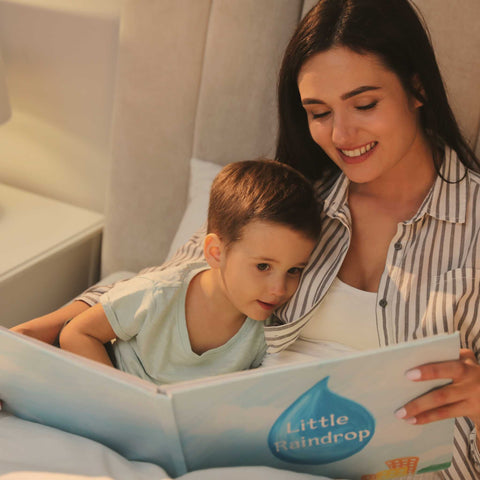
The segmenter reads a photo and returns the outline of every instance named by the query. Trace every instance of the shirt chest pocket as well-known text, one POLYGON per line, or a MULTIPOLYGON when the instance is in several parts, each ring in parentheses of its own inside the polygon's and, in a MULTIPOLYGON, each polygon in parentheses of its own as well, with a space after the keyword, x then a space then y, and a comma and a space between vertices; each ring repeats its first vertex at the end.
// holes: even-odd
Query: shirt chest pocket
POLYGON ((420 298, 419 305, 420 317, 417 326, 417 336, 428 336, 443 333, 450 333, 460 330, 463 347, 472 342, 467 339, 473 339, 480 331, 479 309, 480 305, 480 270, 468 267, 451 270, 439 276, 432 277, 430 289, 428 287, 425 304, 420 298))

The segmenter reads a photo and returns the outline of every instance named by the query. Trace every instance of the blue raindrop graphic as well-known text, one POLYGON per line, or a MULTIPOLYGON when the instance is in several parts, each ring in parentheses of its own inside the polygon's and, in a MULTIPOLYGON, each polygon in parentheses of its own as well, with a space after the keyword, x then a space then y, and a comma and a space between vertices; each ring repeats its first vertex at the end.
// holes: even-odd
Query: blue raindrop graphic
POLYGON ((363 449, 373 437, 375 429, 375 419, 369 411, 357 402, 333 393, 327 386, 329 377, 327 376, 304 393, 281 414, 271 428, 268 438, 268 444, 271 451, 277 458, 291 463, 317 465, 337 461, 351 456, 363 449))

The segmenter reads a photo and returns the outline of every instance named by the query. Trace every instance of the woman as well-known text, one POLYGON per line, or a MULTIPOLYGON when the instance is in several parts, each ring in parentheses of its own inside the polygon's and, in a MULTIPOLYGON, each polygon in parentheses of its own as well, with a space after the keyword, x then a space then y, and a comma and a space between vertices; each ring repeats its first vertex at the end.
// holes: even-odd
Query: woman
POLYGON ((320 198, 324 201, 323 234, 314 259, 304 277, 297 296, 277 314, 288 324, 267 330, 270 343, 280 350, 299 335, 314 340, 329 339, 361 348, 387 345, 444 332, 460 331, 463 350, 459 361, 424 367, 408 372, 411 379, 452 378, 453 384, 415 400, 396 413, 410 423, 421 424, 449 417, 457 417, 455 461, 443 478, 473 478, 477 477, 479 437, 473 425, 480 426, 480 370, 473 352, 479 354, 480 322, 476 321, 479 298, 479 275, 475 270, 480 254, 477 204, 480 184, 478 161, 462 137, 448 103, 433 51, 426 33, 414 10, 407 1, 363 0, 322 0, 307 16, 299 26, 286 50, 279 81, 280 130, 277 154, 278 160, 291 164, 316 181, 320 198))
MULTIPOLYGON (((435 478, 474 479, 479 465, 475 424, 480 424, 480 370, 473 352, 479 354, 480 323, 475 320, 480 290, 475 268, 479 256, 476 203, 480 188, 477 160, 461 135, 451 111, 427 34, 408 0, 321 0, 300 24, 287 49, 280 74, 279 91, 280 126, 277 159, 294 166, 316 182, 319 198, 324 203, 323 234, 294 298, 277 313, 283 324, 266 328, 266 337, 272 352, 286 348, 300 336, 312 339, 329 339, 360 348, 388 345, 443 332, 460 331, 462 346, 461 360, 414 369, 409 375, 414 381, 436 378, 452 378, 453 383, 406 405, 396 414, 410 423, 420 424, 449 417, 457 417, 454 461, 448 471, 435 478), (355 318, 341 307, 356 300, 355 318), (353 318, 346 326, 340 321, 353 318)), ((16 328, 51 342, 65 320, 96 302, 105 288, 95 288, 68 307, 16 328)), ((184 250, 188 256, 176 256, 170 266, 201 255, 199 238, 193 238, 184 250)))

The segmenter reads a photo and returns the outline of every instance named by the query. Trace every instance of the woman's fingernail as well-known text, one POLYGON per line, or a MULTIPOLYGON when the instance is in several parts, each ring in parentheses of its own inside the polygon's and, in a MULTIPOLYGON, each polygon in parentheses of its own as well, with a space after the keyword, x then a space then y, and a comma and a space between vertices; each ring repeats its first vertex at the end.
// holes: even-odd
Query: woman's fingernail
POLYGON ((401 419, 405 418, 406 414, 407 413, 405 408, 401 408, 395 412, 395 416, 399 419, 401 419))
POLYGON ((405 375, 407 379, 412 380, 417 380, 421 379, 421 371, 418 369, 413 369, 408 371, 407 371, 405 375))
POLYGON ((417 419, 415 417, 411 417, 405 420, 405 422, 409 424, 413 425, 417 423, 417 419))

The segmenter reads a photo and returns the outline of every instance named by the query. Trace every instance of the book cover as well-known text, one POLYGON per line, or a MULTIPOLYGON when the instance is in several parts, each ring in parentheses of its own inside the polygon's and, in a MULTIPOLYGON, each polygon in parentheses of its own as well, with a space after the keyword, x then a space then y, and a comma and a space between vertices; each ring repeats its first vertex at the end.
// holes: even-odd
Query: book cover
POLYGON ((447 381, 411 382, 404 377, 405 371, 421 364, 459 358, 459 334, 437 336, 385 348, 349 354, 344 357, 324 360, 312 358, 305 362, 269 367, 159 387, 121 372, 0 328, 0 382, 5 409, 25 419, 39 422, 100 441, 130 459, 149 461, 160 465, 174 477, 193 470, 226 466, 263 465, 339 478, 366 480, 388 479, 447 468, 452 457, 454 420, 450 419, 422 426, 410 425, 394 417, 394 411, 413 398, 447 381))
POLYGON ((186 472, 183 453, 179 440, 170 397, 159 393, 157 386, 120 371, 0 327, 0 395, 4 410, 26 420, 40 423, 101 442, 131 460, 151 461, 162 466, 166 471, 176 476, 186 472))

